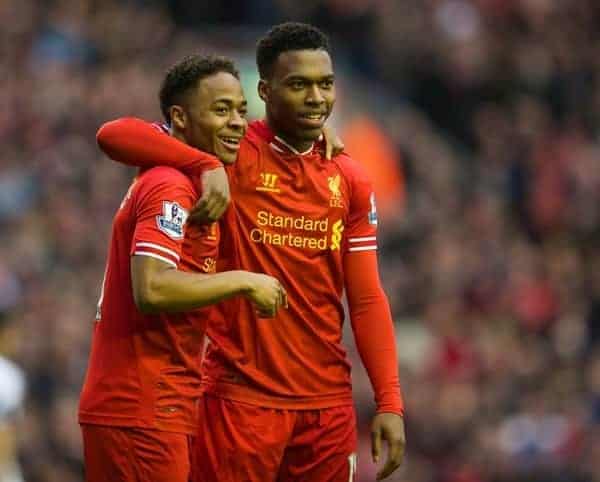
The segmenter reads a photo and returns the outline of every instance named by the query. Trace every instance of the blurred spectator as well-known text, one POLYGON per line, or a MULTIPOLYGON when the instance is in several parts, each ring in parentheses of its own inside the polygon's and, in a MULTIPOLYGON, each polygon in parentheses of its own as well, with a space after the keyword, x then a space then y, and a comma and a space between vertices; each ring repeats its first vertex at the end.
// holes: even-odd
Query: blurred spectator
MULTIPOLYGON (((271 23, 289 19, 314 21, 332 34, 340 83, 336 126, 370 163, 378 162, 382 200, 381 271, 396 319, 402 381, 407 408, 408 452, 406 467, 389 479, 416 482, 600 482, 600 97, 600 3, 594 0, 309 0, 268 0, 215 2, 83 0, 4 0, 0 5, 0 138, 3 148, 0 178, 0 356, 10 373, 21 373, 6 357, 23 367, 29 386, 22 419, 9 417, 11 436, 4 435, 3 406, 18 405, 24 377, 11 388, 0 378, 1 454, 11 453, 16 432, 23 479, 29 482, 73 482, 82 480, 81 449, 75 409, 85 366, 112 216, 133 172, 102 158, 93 139, 101 122, 124 114, 159 119, 156 92, 165 67, 187 53, 216 51, 238 57, 246 73, 252 63, 255 38, 271 23), (12 405, 3 402, 12 393, 12 405)), ((372 480, 376 471, 369 454, 370 387, 360 368, 353 374, 361 429, 359 481, 372 480)), ((1 461, 0 480, 19 480, 18 469, 1 461)), ((245 90, 253 105, 258 105, 252 84, 245 90)))

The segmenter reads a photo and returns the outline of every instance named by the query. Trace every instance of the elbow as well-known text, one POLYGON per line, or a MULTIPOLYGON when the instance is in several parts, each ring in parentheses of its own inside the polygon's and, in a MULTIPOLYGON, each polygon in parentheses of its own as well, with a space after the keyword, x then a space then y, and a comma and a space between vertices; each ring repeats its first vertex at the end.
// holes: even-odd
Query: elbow
POLYGON ((161 298, 158 293, 156 288, 152 286, 151 281, 134 289, 133 294, 134 301, 137 308, 142 314, 149 315, 160 313, 162 310, 161 298))
POLYGON ((102 150, 106 150, 110 144, 110 140, 117 134, 118 126, 118 121, 111 121, 103 124, 98 130, 96 134, 96 140, 98 145, 102 150))
POLYGON ((115 141, 127 134, 126 130, 129 125, 138 119, 133 118, 122 118, 114 120, 105 123, 99 128, 96 134, 96 140, 98 145, 103 152, 110 154, 113 150, 113 146, 115 145, 115 141))

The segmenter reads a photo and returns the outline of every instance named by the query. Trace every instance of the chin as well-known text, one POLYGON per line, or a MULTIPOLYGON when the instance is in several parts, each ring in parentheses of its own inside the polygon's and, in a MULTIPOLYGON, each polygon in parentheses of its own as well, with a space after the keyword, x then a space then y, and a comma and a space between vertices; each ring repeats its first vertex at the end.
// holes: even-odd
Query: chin
POLYGON ((298 131, 300 139, 307 141, 315 141, 319 139, 322 133, 322 131, 323 127, 321 126, 322 127, 311 129, 303 129, 298 131))
POLYGON ((225 155, 219 155, 219 158, 223 164, 229 165, 234 163, 235 162, 237 158, 237 154, 227 154, 225 155))

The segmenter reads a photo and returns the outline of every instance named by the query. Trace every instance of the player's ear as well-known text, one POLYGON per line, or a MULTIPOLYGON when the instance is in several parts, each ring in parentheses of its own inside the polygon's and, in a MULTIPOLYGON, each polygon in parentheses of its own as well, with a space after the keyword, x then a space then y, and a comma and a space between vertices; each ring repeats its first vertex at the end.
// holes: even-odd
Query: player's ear
POLYGON ((169 109, 171 120, 171 125, 175 128, 179 130, 185 130, 187 123, 187 116, 182 106, 176 105, 172 105, 169 109))
POLYGON ((264 101, 266 102, 268 97, 269 89, 269 85, 267 81, 263 79, 260 79, 258 85, 258 89, 257 87, 259 97, 264 101))

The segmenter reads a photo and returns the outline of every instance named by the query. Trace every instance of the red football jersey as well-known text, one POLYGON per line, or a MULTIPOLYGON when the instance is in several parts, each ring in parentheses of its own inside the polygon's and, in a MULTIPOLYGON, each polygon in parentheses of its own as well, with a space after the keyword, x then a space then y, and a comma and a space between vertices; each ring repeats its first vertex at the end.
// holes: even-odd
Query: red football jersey
POLYGON ((288 291, 289 308, 280 310, 275 319, 259 319, 248 300, 236 299, 222 303, 214 313, 208 327, 209 345, 203 364, 203 385, 207 391, 228 398, 269 407, 296 409, 321 408, 352 403, 350 368, 342 343, 344 272, 342 259, 352 253, 376 249, 376 213, 372 187, 361 166, 344 154, 329 162, 316 148, 302 155, 273 135, 264 121, 252 124, 242 143, 237 162, 229 170, 233 209, 228 210, 222 221, 223 242, 221 248, 218 270, 237 269, 266 273, 279 279, 288 291))
POLYGON ((206 310, 198 310, 182 314, 145 315, 137 310, 133 297, 129 258, 134 255, 155 257, 183 271, 214 272, 218 250, 219 234, 218 224, 201 228, 185 224, 188 211, 199 197, 190 179, 175 169, 158 167, 141 173, 132 184, 114 219, 106 271, 95 324, 88 369, 80 400, 79 423, 148 428, 193 434, 197 429, 197 400, 200 394, 199 363, 206 319, 206 310))

